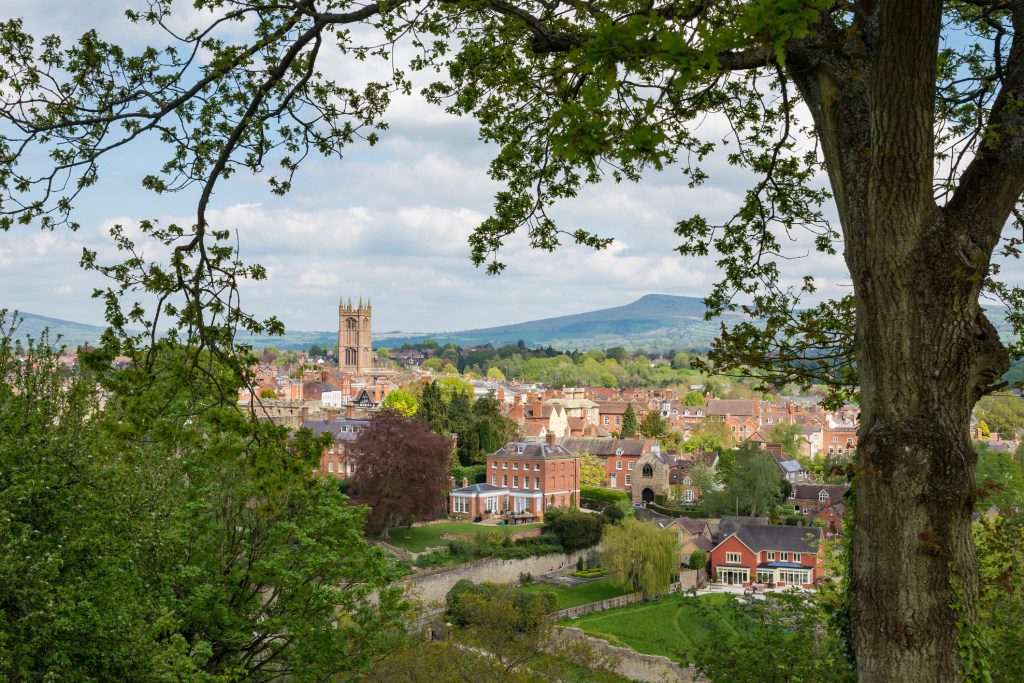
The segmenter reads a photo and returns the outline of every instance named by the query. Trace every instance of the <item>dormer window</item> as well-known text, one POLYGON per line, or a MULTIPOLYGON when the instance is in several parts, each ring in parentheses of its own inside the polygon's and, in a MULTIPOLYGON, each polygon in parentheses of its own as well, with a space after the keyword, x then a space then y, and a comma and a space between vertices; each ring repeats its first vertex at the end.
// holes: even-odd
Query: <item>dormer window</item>
POLYGON ((789 497, 792 498, 796 498, 796 491, 795 489, 791 489, 789 497))
POLYGON ((828 498, 829 497, 827 491, 823 490, 819 492, 818 497, 819 502, 825 502, 828 498))
POLYGON ((623 450, 624 449, 620 448, 616 450, 615 454, 618 456, 624 455, 623 454, 623 450))
POLYGON ((522 454, 524 451, 524 446, 522 445, 518 445, 517 448, 517 452, 518 454, 522 454))

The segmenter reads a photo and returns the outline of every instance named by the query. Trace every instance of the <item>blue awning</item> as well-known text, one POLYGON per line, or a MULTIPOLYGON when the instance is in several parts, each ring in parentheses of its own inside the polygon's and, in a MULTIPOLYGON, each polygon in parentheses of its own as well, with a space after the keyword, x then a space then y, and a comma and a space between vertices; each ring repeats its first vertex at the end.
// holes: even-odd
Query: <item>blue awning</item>
POLYGON ((805 569, 809 570, 814 568, 811 566, 803 565, 793 562, 784 562, 779 561, 773 562, 762 563, 758 565, 758 569, 805 569))

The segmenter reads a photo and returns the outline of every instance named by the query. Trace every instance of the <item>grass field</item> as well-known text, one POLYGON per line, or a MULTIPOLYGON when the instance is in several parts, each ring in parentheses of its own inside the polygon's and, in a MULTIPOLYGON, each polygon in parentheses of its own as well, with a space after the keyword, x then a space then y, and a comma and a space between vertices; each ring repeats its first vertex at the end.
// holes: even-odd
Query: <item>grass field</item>
MULTIPOLYGON (((580 628, 590 635, 607 640, 614 645, 630 648, 641 653, 666 656, 681 663, 687 662, 687 653, 700 646, 707 635, 707 623, 689 606, 681 603, 679 596, 670 596, 647 603, 637 603, 626 607, 592 613, 575 619, 564 620, 563 624, 580 628)), ((724 604, 729 598, 724 594, 703 595, 699 598, 715 605, 722 605, 712 613, 729 629, 731 621, 729 608, 724 604)))
POLYGON ((388 542, 398 547, 414 552, 421 552, 427 548, 442 546, 447 542, 441 536, 446 533, 467 535, 472 538, 479 532, 508 534, 538 527, 542 524, 532 524, 509 526, 484 525, 467 522, 447 522, 407 528, 396 528, 391 530, 388 542))
POLYGON ((630 591, 613 584, 609 578, 602 578, 566 589, 548 584, 534 584, 520 588, 525 592, 536 592, 544 590, 550 590, 555 594, 558 600, 557 610, 599 601, 625 594, 630 591))

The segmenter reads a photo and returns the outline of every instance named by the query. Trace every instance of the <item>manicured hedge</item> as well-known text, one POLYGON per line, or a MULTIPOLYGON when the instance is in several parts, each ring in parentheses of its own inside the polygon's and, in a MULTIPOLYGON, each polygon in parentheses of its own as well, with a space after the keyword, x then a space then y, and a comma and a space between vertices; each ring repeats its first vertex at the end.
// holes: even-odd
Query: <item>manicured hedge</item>
POLYGON ((701 518, 707 516, 703 509, 694 507, 686 508, 672 508, 663 506, 652 502, 647 504, 647 509, 651 510, 660 514, 675 517, 680 517, 701 518))
POLYGON ((456 488, 461 487, 463 478, 467 478, 469 486, 476 483, 484 483, 486 480, 486 464, 477 465, 465 466, 457 468, 454 473, 455 483, 456 488))
POLYGON ((631 501, 630 493, 624 491, 586 485, 582 485, 580 490, 581 499, 587 499, 599 501, 607 503, 613 503, 619 500, 631 501))

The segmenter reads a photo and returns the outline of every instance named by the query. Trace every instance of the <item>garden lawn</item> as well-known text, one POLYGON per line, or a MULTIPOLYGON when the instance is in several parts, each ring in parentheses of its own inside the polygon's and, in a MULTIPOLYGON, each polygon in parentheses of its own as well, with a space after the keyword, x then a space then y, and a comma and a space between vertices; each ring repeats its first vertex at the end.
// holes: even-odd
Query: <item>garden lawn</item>
MULTIPOLYGON (((625 607, 588 614, 578 618, 563 620, 562 625, 580 628, 589 635, 606 640, 616 646, 627 647, 642 653, 665 656, 685 665, 688 659, 687 653, 700 646, 707 634, 707 623, 689 606, 681 603, 679 596, 671 595, 659 600, 646 603, 637 603, 625 607)), ((730 629, 732 607, 727 604, 729 596, 725 594, 711 594, 699 598, 719 607, 712 614, 730 629)))
POLYGON ((467 522, 445 522, 407 528, 395 528, 390 531, 389 544, 417 553, 421 552, 428 548, 443 546, 447 541, 441 536, 446 533, 467 535, 472 541, 477 533, 482 532, 489 535, 495 533, 505 535, 542 526, 540 523, 509 526, 484 525, 467 522))
POLYGON ((607 577, 574 586, 570 588, 563 588, 549 584, 534 584, 522 587, 521 590, 532 593, 547 590, 552 591, 558 600, 557 609, 564 609, 616 597, 631 592, 627 589, 616 585, 607 577))

